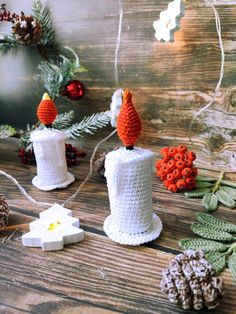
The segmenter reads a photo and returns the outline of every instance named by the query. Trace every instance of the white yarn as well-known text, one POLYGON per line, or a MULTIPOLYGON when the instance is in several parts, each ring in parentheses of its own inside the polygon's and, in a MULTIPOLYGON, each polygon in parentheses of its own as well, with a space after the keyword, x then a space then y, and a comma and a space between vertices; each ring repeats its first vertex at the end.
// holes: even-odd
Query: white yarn
POLYGON ((45 206, 49 207, 47 206, 51 206, 54 204, 45 202, 39 202, 32 198, 25 190, 22 185, 20 185, 16 179, 10 175, 5 172, 0 170, 0 174, 6 177, 12 181, 19 189, 22 194, 31 202, 38 205, 43 207, 45 206))
POLYGON ((224 48, 222 39, 221 28, 221 24, 219 15, 216 9, 214 4, 206 0, 205 2, 212 8, 214 13, 215 17, 216 28, 219 40, 219 44, 221 51, 221 62, 220 77, 216 87, 212 98, 209 102, 209 103, 205 105, 205 106, 195 113, 190 123, 189 129, 189 133, 191 131, 193 123, 196 117, 203 113, 206 110, 213 104, 220 89, 224 74, 224 70, 225 58, 224 48))
POLYGON ((119 19, 118 32, 116 44, 115 54, 114 71, 114 79, 117 87, 119 87, 118 67, 118 54, 120 45, 121 37, 122 26, 123 14, 122 0, 119 0, 119 19))
POLYGON ((33 179, 32 183, 39 189, 47 191, 68 186, 68 185, 74 181, 74 177, 69 173, 67 171, 67 167, 65 155, 65 136, 64 132, 58 130, 46 128, 42 130, 37 130, 31 133, 31 141, 33 142, 33 146, 37 165, 37 176, 33 179))
POLYGON ((112 240, 116 241, 116 242, 135 245, 137 241, 140 245, 140 237, 147 242, 152 240, 158 236, 160 232, 160 225, 158 229, 158 235, 156 236, 156 230, 153 229, 153 216, 152 193, 152 173, 153 153, 149 150, 135 147, 132 151, 125 148, 118 149, 107 154, 105 162, 105 174, 107 181, 109 195, 111 214, 108 218, 109 224, 105 222, 104 229, 108 236, 109 236, 112 231, 112 240))

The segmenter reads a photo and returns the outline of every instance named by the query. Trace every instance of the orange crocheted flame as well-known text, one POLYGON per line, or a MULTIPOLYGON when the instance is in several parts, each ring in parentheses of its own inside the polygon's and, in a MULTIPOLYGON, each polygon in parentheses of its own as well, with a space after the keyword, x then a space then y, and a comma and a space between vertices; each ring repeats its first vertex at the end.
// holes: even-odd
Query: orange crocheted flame
POLYGON ((126 147, 133 147, 135 143, 139 137, 141 133, 142 128, 142 124, 139 116, 135 109, 133 104, 132 101, 132 94, 127 90, 126 90, 123 95, 123 102, 121 110, 117 120, 117 132, 119 137, 123 143, 126 147))
POLYGON ((42 123, 47 126, 47 125, 51 125, 54 121, 58 113, 57 109, 54 103, 48 95, 48 94, 45 93, 42 100, 39 105, 37 111, 37 115, 41 123, 42 123))

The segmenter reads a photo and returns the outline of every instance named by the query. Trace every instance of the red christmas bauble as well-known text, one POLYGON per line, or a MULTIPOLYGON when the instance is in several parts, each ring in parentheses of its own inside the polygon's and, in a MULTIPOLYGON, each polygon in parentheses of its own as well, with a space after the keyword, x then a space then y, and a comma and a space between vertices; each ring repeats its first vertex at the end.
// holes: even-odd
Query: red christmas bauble
POLYGON ((80 99, 84 96, 85 92, 85 88, 82 82, 78 80, 72 80, 68 82, 64 89, 63 94, 64 95, 68 97, 71 100, 75 101, 80 99))

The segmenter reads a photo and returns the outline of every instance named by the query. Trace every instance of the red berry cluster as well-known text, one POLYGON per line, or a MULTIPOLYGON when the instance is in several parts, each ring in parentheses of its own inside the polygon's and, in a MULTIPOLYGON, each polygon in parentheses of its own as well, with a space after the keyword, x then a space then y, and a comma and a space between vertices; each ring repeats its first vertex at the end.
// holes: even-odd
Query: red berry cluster
POLYGON ((68 166, 76 165, 77 163, 77 157, 84 157, 86 156, 86 152, 81 150, 78 150, 70 144, 65 144, 66 146, 66 161, 68 166))
MULTIPOLYGON (((86 152, 81 150, 78 150, 70 144, 65 144, 65 150, 67 166, 69 166, 76 165, 78 160, 77 159, 77 158, 86 156, 86 152)), ((35 158, 34 151, 31 149, 26 149, 22 147, 19 149, 19 153, 18 155, 21 160, 22 163, 24 164, 35 163, 35 158)))
POLYGON ((11 12, 6 10, 6 4, 4 3, 0 5, 0 21, 15 22, 15 20, 19 18, 19 17, 20 16, 15 13, 11 13, 11 12))
POLYGON ((163 158, 156 163, 157 176, 159 176, 164 185, 168 190, 172 192, 176 192, 184 190, 190 190, 195 188, 196 186, 195 178, 197 174, 197 168, 194 167, 193 162, 196 158, 195 152, 188 151, 185 145, 180 144, 176 147, 164 147, 160 152, 163 158))
POLYGON ((33 163, 35 162, 35 157, 34 153, 32 149, 26 149, 22 147, 19 150, 19 152, 18 157, 22 160, 20 161, 24 164, 33 163))

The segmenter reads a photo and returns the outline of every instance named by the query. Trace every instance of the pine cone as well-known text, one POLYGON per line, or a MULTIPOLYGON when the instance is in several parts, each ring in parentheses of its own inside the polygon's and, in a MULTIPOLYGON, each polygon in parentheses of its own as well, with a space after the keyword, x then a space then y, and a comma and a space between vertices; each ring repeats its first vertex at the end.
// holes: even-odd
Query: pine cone
POLYGON ((6 203, 4 195, 0 194, 0 228, 2 228, 6 226, 7 226, 8 222, 9 208, 7 202, 6 203))
POLYGON ((15 21, 12 27, 12 31, 15 36, 16 36, 16 40, 20 43, 26 45, 28 45, 39 42, 42 36, 42 28, 39 22, 34 17, 30 16, 26 16, 22 13, 20 17, 15 21))
POLYGON ((95 171, 103 177, 104 177, 105 169, 105 167, 104 166, 107 153, 108 152, 102 152, 104 153, 100 154, 100 158, 97 159, 94 164, 95 171))
POLYGON ((169 268, 163 270, 163 277, 161 283, 161 290, 167 294, 170 302, 180 305, 184 309, 192 309, 199 310, 205 307, 208 309, 212 309, 218 306, 224 292, 224 284, 222 278, 218 276, 214 269, 204 257, 204 253, 201 251, 196 251, 188 250, 181 254, 177 255, 170 263, 169 268))
MULTIPOLYGON (((106 156, 109 151, 107 151, 100 154, 100 156, 94 163, 94 167, 95 171, 103 177, 104 177, 105 169, 105 162, 106 156)), ((120 147, 116 147, 112 150, 116 150, 120 147)))

